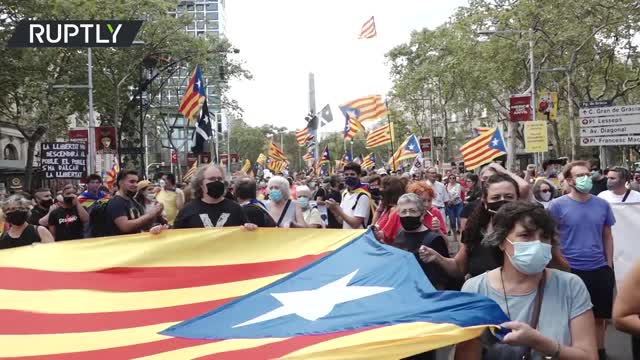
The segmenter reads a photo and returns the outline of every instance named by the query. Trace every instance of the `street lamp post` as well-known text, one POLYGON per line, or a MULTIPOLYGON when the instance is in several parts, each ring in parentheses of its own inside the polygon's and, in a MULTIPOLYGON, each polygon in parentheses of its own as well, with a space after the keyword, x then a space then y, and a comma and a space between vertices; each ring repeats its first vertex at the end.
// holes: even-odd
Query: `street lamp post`
POLYGON ((568 113, 570 127, 571 147, 571 160, 573 161, 576 157, 576 134, 575 121, 573 113, 573 105, 571 91, 571 66, 564 66, 562 67, 553 68, 545 69, 541 69, 540 72, 561 72, 566 75, 567 85, 567 91, 568 113))
POLYGON ((148 181, 149 177, 149 169, 154 166, 163 166, 166 164, 163 162, 159 162, 161 163, 152 163, 146 166, 145 169, 145 177, 148 181))
MULTIPOLYGON (((532 120, 535 120, 536 109, 535 96, 535 75, 534 52, 534 43, 533 38, 534 32, 532 28, 527 29, 529 30, 490 30, 478 31, 477 34, 491 36, 489 35, 512 34, 528 34, 529 47, 530 77, 531 110, 532 114, 532 120)), ((508 121, 508 132, 509 130, 508 146, 509 150, 507 154, 507 168, 510 169, 514 166, 516 155, 516 138, 515 134, 516 130, 516 125, 513 121, 508 121)))

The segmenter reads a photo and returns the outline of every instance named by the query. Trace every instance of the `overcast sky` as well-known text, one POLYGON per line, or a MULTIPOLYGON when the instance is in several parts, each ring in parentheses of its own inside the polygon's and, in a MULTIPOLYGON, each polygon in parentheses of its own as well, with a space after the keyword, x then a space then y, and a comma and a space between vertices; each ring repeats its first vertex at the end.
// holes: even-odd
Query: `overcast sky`
MULTIPOLYGON (((300 0, 227 0, 227 35, 234 45, 242 51, 236 56, 246 62, 245 66, 253 75, 255 79, 233 82, 230 96, 238 101, 244 110, 244 120, 251 125, 274 124, 292 129, 305 127, 304 117, 309 110, 308 73, 315 73, 316 108, 321 109, 327 102, 333 106, 367 95, 387 93, 391 85, 384 55, 390 49, 397 45, 408 41, 412 30, 424 28, 433 28, 445 22, 454 12, 457 7, 467 5, 467 0, 438 1, 434 0, 324 0, 320 1, 300 0), (361 25, 374 15, 378 35, 375 39, 358 40, 361 25)), ((334 123, 332 129, 341 129, 343 125, 342 118, 334 109, 334 123)))

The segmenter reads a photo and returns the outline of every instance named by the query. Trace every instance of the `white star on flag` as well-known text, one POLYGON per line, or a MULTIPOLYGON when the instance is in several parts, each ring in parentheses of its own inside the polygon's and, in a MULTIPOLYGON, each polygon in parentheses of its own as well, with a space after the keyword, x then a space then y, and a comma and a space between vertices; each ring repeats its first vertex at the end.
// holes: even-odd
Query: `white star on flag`
POLYGON ((498 139, 494 139, 492 142, 492 144, 494 147, 498 145, 499 144, 499 140, 498 139))
POLYGON ((295 314, 309 321, 315 321, 328 315, 336 305, 393 290, 391 287, 365 286, 348 286, 349 283, 359 270, 359 268, 351 273, 335 281, 314 290, 308 290, 283 293, 272 293, 271 296, 275 297, 283 305, 275 309, 264 314, 242 323, 232 326, 235 328, 249 325, 271 320, 293 314, 295 314))
POLYGON ((196 88, 197 90, 200 86, 200 80, 199 80, 195 82, 196 88))

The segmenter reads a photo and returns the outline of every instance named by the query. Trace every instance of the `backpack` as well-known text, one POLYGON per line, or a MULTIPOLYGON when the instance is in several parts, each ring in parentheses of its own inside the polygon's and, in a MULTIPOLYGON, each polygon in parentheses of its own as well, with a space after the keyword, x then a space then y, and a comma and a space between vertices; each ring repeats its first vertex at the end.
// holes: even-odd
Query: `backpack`
MULTIPOLYGON (((353 211, 356 209, 358 202, 362 196, 367 196, 369 201, 370 212, 368 217, 363 224, 363 228, 365 228, 370 225, 371 225, 373 217, 375 213, 375 208, 371 195, 368 191, 361 189, 356 189, 355 191, 358 195, 357 194, 356 200, 351 210, 353 211)), ((342 195, 344 196, 346 193, 342 195)))
POLYGON ((105 202, 98 202, 92 206, 90 213, 90 233, 91 237, 99 237, 108 236, 112 234, 112 229, 114 225, 112 220, 108 214, 107 209, 109 204, 113 198, 105 202))

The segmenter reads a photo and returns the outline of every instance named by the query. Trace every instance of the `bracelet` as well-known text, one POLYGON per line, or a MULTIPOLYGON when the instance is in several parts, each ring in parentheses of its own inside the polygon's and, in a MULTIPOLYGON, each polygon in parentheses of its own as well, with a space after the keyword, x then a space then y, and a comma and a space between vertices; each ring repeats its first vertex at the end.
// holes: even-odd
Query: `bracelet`
POLYGON ((553 355, 548 356, 544 356, 544 359, 549 360, 559 359, 560 352, 561 350, 561 346, 560 342, 557 342, 557 345, 556 350, 553 355))

